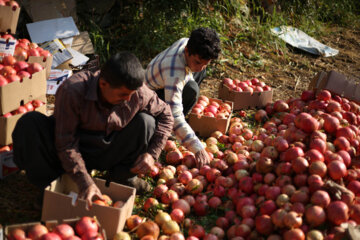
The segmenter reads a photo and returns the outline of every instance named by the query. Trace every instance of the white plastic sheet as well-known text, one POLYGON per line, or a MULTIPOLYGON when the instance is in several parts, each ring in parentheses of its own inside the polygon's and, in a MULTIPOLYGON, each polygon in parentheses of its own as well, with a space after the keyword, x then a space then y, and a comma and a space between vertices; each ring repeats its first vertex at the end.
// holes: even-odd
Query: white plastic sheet
POLYGON ((339 52, 339 51, 323 44, 308 35, 302 31, 293 27, 289 26, 279 26, 281 27, 276 27, 270 30, 272 33, 280 38, 290 45, 297 48, 301 49, 312 54, 319 55, 326 57, 336 56, 339 52))

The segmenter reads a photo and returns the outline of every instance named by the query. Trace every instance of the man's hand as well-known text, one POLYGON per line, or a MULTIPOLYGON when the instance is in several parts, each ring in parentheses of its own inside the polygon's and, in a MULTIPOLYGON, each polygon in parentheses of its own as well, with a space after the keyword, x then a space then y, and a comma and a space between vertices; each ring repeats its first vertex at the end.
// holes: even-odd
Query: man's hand
POLYGON ((138 157, 133 166, 135 166, 129 170, 132 171, 130 172, 137 174, 146 174, 150 172, 154 166, 155 161, 153 157, 148 153, 144 153, 138 157))
POLYGON ((92 207, 92 201, 94 197, 97 197, 98 199, 105 200, 102 198, 102 194, 98 187, 94 184, 91 184, 88 188, 83 191, 80 191, 79 196, 79 198, 85 199, 87 204, 87 207, 88 209, 92 207))
POLYGON ((197 167, 198 168, 199 168, 205 165, 209 165, 210 163, 210 157, 209 155, 205 149, 203 149, 199 151, 195 154, 195 156, 197 167))

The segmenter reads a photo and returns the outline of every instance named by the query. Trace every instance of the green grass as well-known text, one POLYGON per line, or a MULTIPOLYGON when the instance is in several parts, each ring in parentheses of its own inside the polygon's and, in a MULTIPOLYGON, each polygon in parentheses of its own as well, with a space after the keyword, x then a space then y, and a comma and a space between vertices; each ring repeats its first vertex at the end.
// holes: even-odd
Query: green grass
POLYGON ((287 50, 286 44, 270 33, 271 28, 282 25, 290 25, 298 28, 315 38, 320 38, 328 33, 327 26, 335 24, 359 29, 360 23, 359 17, 360 9, 360 2, 355 0, 310 0, 305 2, 298 0, 283 0, 279 1, 282 11, 271 14, 266 13, 262 7, 259 0, 211 0, 187 1, 183 0, 175 1, 157 0, 129 1, 109 1, 103 6, 93 1, 78 0, 77 5, 80 29, 88 31, 93 42, 96 53, 100 55, 100 59, 102 63, 111 55, 118 51, 127 50, 136 54, 142 62, 145 68, 151 59, 179 38, 188 37, 192 30, 201 26, 214 28, 220 35, 223 48, 221 58, 210 65, 208 71, 209 76, 217 76, 224 68, 224 64, 238 66, 241 70, 247 67, 264 69, 268 68, 262 59, 261 52, 265 50, 286 56, 287 50), (241 47, 243 43, 250 44, 252 49, 251 53, 241 52, 241 47))

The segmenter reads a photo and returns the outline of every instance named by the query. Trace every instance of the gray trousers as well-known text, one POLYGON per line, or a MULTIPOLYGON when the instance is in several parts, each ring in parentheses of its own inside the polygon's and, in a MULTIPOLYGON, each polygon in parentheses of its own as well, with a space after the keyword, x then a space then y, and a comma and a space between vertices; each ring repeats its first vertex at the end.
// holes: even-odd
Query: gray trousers
MULTIPOLYGON (((134 176, 129 170, 133 165, 139 155, 146 152, 150 141, 154 133, 156 126, 155 118, 145 113, 138 113, 130 123, 120 131, 115 131, 107 136, 102 132, 79 130, 77 134, 79 137, 79 149, 85 162, 88 171, 95 169, 102 171, 108 171, 107 180, 126 184, 126 180, 134 176)), ((30 182, 41 188, 44 188, 65 172, 57 155, 54 142, 55 120, 53 116, 48 117, 38 112, 28 112, 19 119, 12 134, 13 140, 14 161, 20 169, 24 169, 30 182)))

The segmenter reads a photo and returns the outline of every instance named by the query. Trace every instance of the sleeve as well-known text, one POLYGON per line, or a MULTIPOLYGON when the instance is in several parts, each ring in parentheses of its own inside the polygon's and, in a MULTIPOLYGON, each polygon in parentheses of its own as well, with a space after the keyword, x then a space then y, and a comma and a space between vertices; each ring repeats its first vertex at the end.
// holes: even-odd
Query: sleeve
POLYGON ((181 144, 188 148, 191 152, 195 153, 205 148, 203 146, 193 130, 186 121, 183 113, 182 98, 182 92, 184 87, 184 83, 185 75, 178 76, 170 77, 166 79, 165 84, 165 100, 170 106, 174 119, 174 127, 173 129, 177 138, 181 141, 181 144))
POLYGON ((86 168, 85 163, 78 148, 79 140, 76 136, 76 132, 80 122, 80 108, 81 102, 79 94, 77 94, 75 90, 71 88, 71 85, 64 83, 59 88, 56 94, 56 98, 54 115, 55 119, 55 146, 63 168, 77 184, 81 192, 94 183, 86 168))
POLYGON ((166 141, 171 134, 174 122, 170 107, 163 101, 159 98, 155 92, 151 90, 144 86, 145 91, 145 95, 148 96, 145 100, 145 110, 156 119, 156 129, 154 134, 149 144, 148 153, 152 155, 154 159, 158 159, 163 148, 164 148, 166 141))

